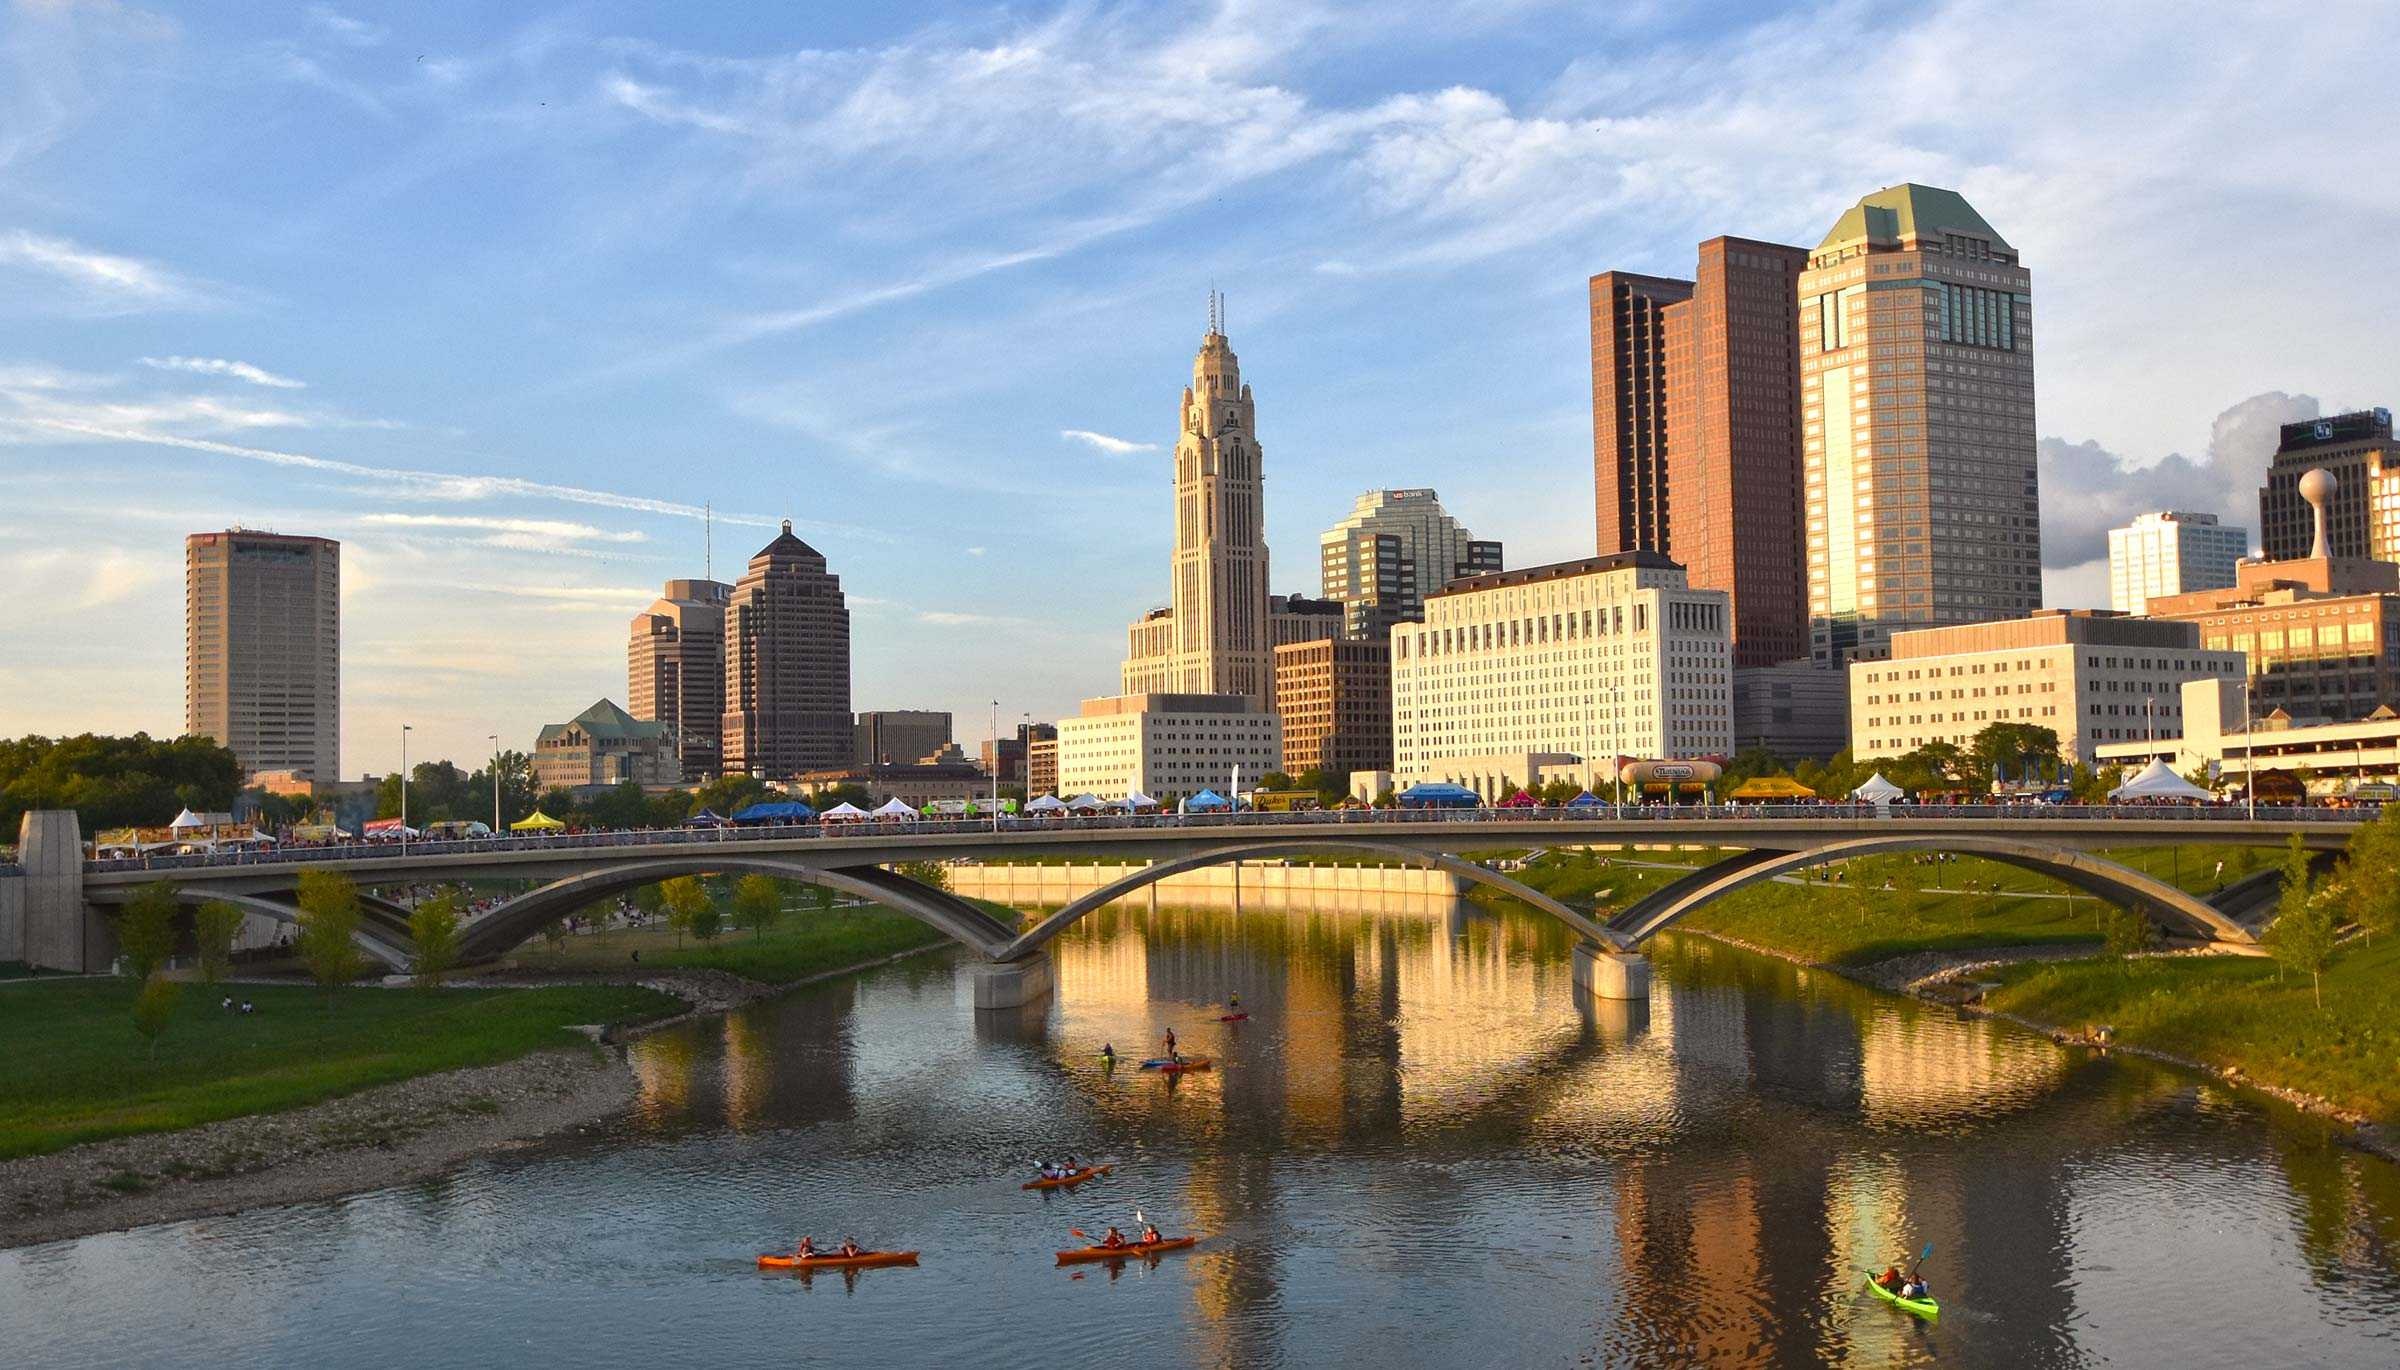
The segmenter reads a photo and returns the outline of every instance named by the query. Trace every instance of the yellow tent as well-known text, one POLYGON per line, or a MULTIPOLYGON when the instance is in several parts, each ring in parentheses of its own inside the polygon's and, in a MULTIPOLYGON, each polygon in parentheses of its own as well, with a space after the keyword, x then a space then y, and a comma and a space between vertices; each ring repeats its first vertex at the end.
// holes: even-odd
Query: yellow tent
POLYGON ((510 825, 510 830, 516 832, 546 832, 564 830, 566 824, 537 810, 529 816, 510 825))
POLYGON ((1754 777, 1744 782, 1725 797, 1731 801, 1762 801, 1814 799, 1818 797, 1814 791, 1787 777, 1777 776, 1754 777))

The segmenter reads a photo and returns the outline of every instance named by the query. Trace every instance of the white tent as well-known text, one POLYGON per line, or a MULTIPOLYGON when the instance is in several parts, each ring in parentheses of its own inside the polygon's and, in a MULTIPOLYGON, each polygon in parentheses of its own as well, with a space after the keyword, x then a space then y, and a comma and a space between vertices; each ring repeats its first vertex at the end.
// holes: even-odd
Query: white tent
POLYGON ((1134 791, 1128 794, 1123 803, 1123 807, 1132 812, 1152 811, 1159 808, 1158 801, 1138 791, 1134 791))
POLYGON ((1065 807, 1072 812, 1080 814, 1096 813, 1110 806, 1093 794, 1087 793, 1066 803, 1065 807))
POLYGON ((873 811, 873 816, 877 818, 898 819, 912 819, 919 816, 918 811, 898 798, 894 797, 873 811))
POLYGON ((210 827, 210 821, 187 808, 181 811, 168 825, 171 830, 188 830, 210 827))
POLYGON ((2109 793, 2108 798, 2113 802, 2124 800, 2159 800, 2183 802, 2204 802, 2213 798, 2210 792, 2186 780, 2172 770, 2163 759, 2155 758, 2141 772, 2109 793))
POLYGON ((1054 795, 1046 794, 1031 801, 1024 806, 1024 811, 1029 814, 1063 812, 1068 806, 1054 795))
POLYGON ((1853 791, 1849 796, 1852 800, 1880 805, 1887 805, 1903 796, 1906 792, 1877 772, 1853 791))
POLYGON ((859 821, 870 817, 867 812, 848 802, 844 802, 824 811, 819 815, 820 821, 829 822, 859 821))

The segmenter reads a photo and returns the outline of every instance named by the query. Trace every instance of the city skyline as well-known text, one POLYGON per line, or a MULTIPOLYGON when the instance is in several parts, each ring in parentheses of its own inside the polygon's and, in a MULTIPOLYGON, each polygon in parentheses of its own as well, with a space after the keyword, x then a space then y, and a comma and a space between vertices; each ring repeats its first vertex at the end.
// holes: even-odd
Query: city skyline
MULTIPOLYGON (((1589 548, 1589 408, 1583 282, 1597 270, 1688 271, 1691 242, 1718 232, 1800 243, 1871 188, 1909 178, 1954 187, 1999 222, 2043 276, 2038 422, 2051 605, 2105 604, 2105 530, 2147 507, 2192 507, 2243 523, 2278 422, 2378 404, 2371 286, 2287 252, 2267 274, 2248 264, 2258 242, 2297 240, 2308 204, 2372 222, 2394 212, 2381 187, 2334 182, 2304 92, 2396 30, 2389 14, 2329 10, 2357 43, 2301 61, 2264 35, 2125 21, 2196 119, 2118 149, 2142 91, 2092 93, 2095 52, 1968 4, 1907 16, 1836 87, 1792 79, 1788 53, 1840 53, 1851 32, 1840 9, 1799 9, 1722 29, 1606 23, 1564 12, 1431 17, 1405 40, 1324 10, 1011 14, 962 8, 912 27, 835 14, 804 29, 668 32, 589 13, 480 31, 416 17, 345 27, 334 9, 180 19, 23 6, 0 22, 0 55, 21 78, 0 109, 0 466, 17 504, 0 559, 32 608, 0 673, 0 733, 177 731, 182 627, 172 584, 184 535, 238 524, 344 543, 344 773, 389 769, 408 721, 415 755, 464 759, 623 689, 624 624, 670 580, 707 573, 698 507, 716 505, 719 579, 789 511, 855 592, 858 708, 923 707, 1057 716, 1108 685, 1125 621, 1155 603, 1169 536, 1158 391, 1185 367, 1204 290, 1225 287, 1252 371, 1270 378, 1276 477, 1267 530, 1289 593, 1308 591, 1308 542, 1365 487, 1435 485, 1528 565, 1589 548), (1835 138, 1876 84, 1912 81, 1903 51, 1976 33, 1990 45, 1989 126, 1930 122, 1861 147, 1835 138), (915 93, 898 123, 931 168, 912 189, 876 173, 852 98, 898 79, 915 93), (1150 137, 1136 158, 1046 94, 1151 88, 1164 72, 1187 102, 1120 109, 1150 137), (318 182, 269 184, 242 171, 242 148, 309 146, 318 182), (828 188, 852 181, 863 198, 952 206, 914 232, 828 188), (803 128, 776 76, 806 66, 808 106, 847 111, 803 128), (1017 52, 1040 100, 972 59, 1017 52), (1719 69, 1718 92, 1696 102, 1675 78, 1695 63, 1719 69), (847 150, 792 166, 811 132, 847 150), (2151 470, 2156 492, 2116 470, 2120 451, 2151 470), (1072 614, 1033 613, 1068 584, 1072 614), (2199 224, 2158 245, 2156 221, 2199 224)), ((2359 111, 2362 140, 2395 116, 2359 111)))

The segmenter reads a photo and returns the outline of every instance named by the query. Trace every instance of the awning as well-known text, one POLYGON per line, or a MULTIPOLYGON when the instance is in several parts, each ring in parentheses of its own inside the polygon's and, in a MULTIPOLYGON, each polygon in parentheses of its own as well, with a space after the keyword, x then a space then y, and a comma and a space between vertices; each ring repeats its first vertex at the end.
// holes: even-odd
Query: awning
POLYGON ((1096 813, 1109 806, 1094 794, 1087 793, 1065 803, 1065 807, 1072 812, 1081 813, 1096 813))
POLYGON ((898 798, 894 797, 873 811, 873 816, 880 818, 911 819, 918 817, 918 811, 898 798))
POLYGON ((1127 795, 1123 802, 1125 808, 1131 811, 1153 810, 1159 807, 1158 801, 1136 790, 1127 795))
POLYGON ((1197 794, 1186 800, 1183 807, 1188 812, 1205 812, 1226 810, 1232 807, 1231 802, 1209 789, 1204 789, 1197 794))
POLYGON ((1606 803, 1587 789, 1582 791, 1572 799, 1568 801, 1567 808, 1589 808, 1602 806, 1606 803))
POLYGON ((2113 802, 2126 799, 2201 802, 2213 800, 2213 793, 2181 778, 2163 759, 2154 758, 2139 774, 2109 792, 2108 798, 2113 802))
POLYGON ((538 810, 523 819, 509 825, 511 832, 548 832, 564 830, 568 825, 538 810))
POLYGON ((1047 813, 1064 811, 1068 806, 1054 795, 1045 794, 1027 803, 1024 807, 1025 813, 1047 813))
POLYGON ((782 800, 757 802, 736 812, 731 821, 740 825, 807 822, 817 817, 817 810, 800 801, 782 800))
POLYGON ((1397 796, 1398 805, 1405 808, 1439 807, 1444 808, 1468 808, 1481 806, 1481 798, 1475 791, 1453 783, 1429 781, 1412 786, 1397 796))
POLYGON ((705 808, 686 820, 685 826, 692 827, 712 828, 725 825, 729 820, 711 809, 705 808))
POLYGON ((1877 772, 1850 793, 1849 798, 1856 801, 1883 805, 1905 796, 1905 791, 1877 772))
POLYGON ((1762 776, 1746 780, 1725 796, 1729 800, 1815 799, 1819 796, 1814 790, 1788 777, 1780 776, 1762 776))
POLYGON ((830 809, 824 810, 819 816, 823 821, 853 821, 865 819, 869 816, 867 812, 848 802, 843 802, 830 809))
POLYGON ((1539 807, 1539 801, 1528 792, 1521 788, 1499 803, 1498 808, 1528 808, 1539 807))

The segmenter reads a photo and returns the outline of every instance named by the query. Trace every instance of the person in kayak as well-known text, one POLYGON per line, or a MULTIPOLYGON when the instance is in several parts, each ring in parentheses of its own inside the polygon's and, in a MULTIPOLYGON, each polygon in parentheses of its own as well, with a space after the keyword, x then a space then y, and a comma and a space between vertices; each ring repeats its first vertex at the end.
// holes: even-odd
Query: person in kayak
POLYGON ((1164 1239, 1154 1224, 1146 1224, 1140 1238, 1140 1245, 1155 1245, 1164 1239))
POLYGON ((1241 1009, 1238 992, 1234 992, 1229 995, 1229 1005, 1230 1011, 1238 1013, 1241 1009))
POLYGON ((1104 1043, 1100 1053, 1102 1058, 1111 1062, 1115 1060, 1117 1055, 1113 1047, 1113 1043, 1104 1043))
POLYGON ((1112 1225, 1109 1229, 1100 1243, 1101 1247, 1111 1249, 1120 1248, 1128 1244, 1126 1239, 1119 1229, 1112 1225))
POLYGON ((839 1249, 838 1255, 846 1258, 857 1257, 863 1253, 853 1238, 845 1237, 839 1249))
POLYGON ((1177 1039, 1173 1029, 1169 1028, 1166 1032, 1164 1042, 1167 1058, 1171 1060, 1180 1060, 1177 1050, 1177 1039))
POLYGON ((1905 1284, 1904 1278, 1895 1263, 1887 1265, 1886 1271, 1875 1277, 1876 1283, 1888 1292, 1899 1293, 1905 1284))
POLYGON ((1912 1268, 1909 1277, 1900 1290, 1901 1296, 1913 1300, 1923 1300, 1929 1297, 1929 1287, 1918 1269, 1912 1268))
POLYGON ((797 1244, 794 1251, 794 1258, 804 1260, 816 1258, 817 1253, 812 1236, 804 1235, 797 1244))

